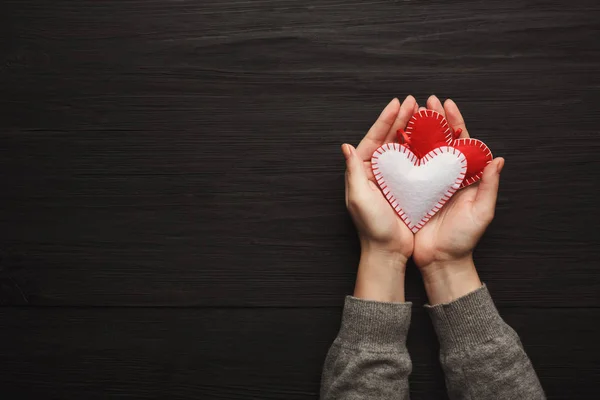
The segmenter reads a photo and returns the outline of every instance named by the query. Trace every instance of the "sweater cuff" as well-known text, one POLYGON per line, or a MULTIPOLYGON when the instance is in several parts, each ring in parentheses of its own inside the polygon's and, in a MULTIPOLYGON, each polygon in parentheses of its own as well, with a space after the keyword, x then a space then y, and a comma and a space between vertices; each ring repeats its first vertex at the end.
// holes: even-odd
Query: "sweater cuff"
POLYGON ((361 349, 374 352, 397 351, 404 347, 408 330, 410 324, 412 303, 387 303, 360 299, 347 295, 345 302, 340 331, 337 340, 338 344, 347 348, 361 349))
POLYGON ((462 349, 485 342, 504 333, 504 322, 500 316, 487 288, 484 284, 482 287, 449 303, 432 306, 428 305, 425 306, 428 310, 440 343, 440 349, 447 350, 455 348, 462 349))

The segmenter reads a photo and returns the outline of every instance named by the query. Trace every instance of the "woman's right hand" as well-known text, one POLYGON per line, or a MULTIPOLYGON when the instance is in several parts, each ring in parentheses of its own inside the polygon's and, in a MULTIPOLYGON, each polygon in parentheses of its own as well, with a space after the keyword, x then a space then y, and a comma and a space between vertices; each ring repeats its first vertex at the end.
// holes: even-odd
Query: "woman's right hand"
MULTIPOLYGON (((421 230, 416 233, 413 257, 422 274, 424 282, 431 304, 446 303, 464 295, 480 287, 481 283, 475 269, 472 256, 474 248, 493 218, 495 209, 501 171, 504 165, 504 158, 496 158, 485 168, 481 181, 458 191, 444 206, 421 230)), ((444 115, 453 130, 462 129, 461 138, 469 137, 463 118, 456 104, 451 100, 446 100, 443 106, 434 95, 427 100, 427 107, 444 115)))

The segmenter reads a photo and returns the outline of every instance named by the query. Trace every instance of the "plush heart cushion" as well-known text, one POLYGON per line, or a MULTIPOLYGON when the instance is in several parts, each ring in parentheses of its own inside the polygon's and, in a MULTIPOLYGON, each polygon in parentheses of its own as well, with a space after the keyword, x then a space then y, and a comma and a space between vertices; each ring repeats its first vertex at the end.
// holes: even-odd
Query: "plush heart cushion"
POLYGON ((421 157, 437 147, 447 145, 455 148, 461 151, 465 156, 467 160, 467 172, 461 187, 467 186, 480 180, 484 169, 493 159, 491 151, 482 141, 475 139, 458 139, 445 118, 438 112, 431 110, 422 110, 412 116, 409 121, 406 130, 406 135, 408 139, 408 144, 411 150, 419 157, 421 157))
POLYGON ((462 152, 449 146, 441 146, 419 157, 405 146, 397 143, 389 143, 377 149, 372 157, 372 167, 376 180, 388 201, 408 227, 415 233, 441 208, 460 187, 467 171, 467 159, 462 152))

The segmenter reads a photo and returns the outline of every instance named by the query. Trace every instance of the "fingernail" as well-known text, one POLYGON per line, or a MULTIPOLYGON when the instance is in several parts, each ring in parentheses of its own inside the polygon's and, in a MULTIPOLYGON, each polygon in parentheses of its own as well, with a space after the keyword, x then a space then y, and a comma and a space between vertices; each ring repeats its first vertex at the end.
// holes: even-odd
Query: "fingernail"
POLYGON ((384 108, 381 112, 380 115, 380 116, 384 116, 385 114, 390 112, 389 110, 392 105, 396 99, 397 98, 393 98, 384 108))
POLYGON ((497 173, 500 174, 503 168, 505 163, 504 159, 503 159, 498 163, 497 168, 497 173))
POLYGON ((351 156, 351 152, 350 147, 348 144, 344 144, 341 146, 344 157, 347 159, 351 156))

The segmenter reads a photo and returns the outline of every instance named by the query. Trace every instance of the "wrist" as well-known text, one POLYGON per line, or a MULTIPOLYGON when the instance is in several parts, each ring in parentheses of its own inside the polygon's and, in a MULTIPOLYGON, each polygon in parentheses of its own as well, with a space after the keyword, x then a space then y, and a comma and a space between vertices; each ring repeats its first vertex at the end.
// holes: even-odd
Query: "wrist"
POLYGON ((404 285, 406 264, 408 257, 397 251, 393 251, 375 246, 364 246, 363 244, 362 249, 354 293, 354 297, 368 300, 384 302, 405 302, 405 297, 404 285))
POLYGON ((472 254, 460 259, 436 261, 420 268, 430 305, 448 303, 476 290, 482 286, 471 255, 472 254))

